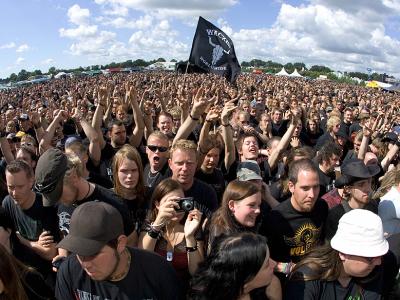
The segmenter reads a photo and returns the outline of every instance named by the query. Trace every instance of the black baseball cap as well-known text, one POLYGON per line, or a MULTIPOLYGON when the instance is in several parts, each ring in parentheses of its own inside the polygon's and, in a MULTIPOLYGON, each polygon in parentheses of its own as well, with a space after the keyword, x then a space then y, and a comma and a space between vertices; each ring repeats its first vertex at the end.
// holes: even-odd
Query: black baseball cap
POLYGON ((69 233, 57 246, 57 247, 65 249, 73 253, 83 256, 91 256, 97 254, 109 242, 124 234, 123 222, 122 217, 118 210, 109 204, 98 201, 91 201, 80 205, 75 209, 71 217, 69 233))
POLYGON ((65 173, 67 169, 68 164, 67 157, 62 151, 56 148, 50 148, 40 156, 39 160, 38 160, 35 172, 35 190, 43 195, 43 206, 52 206, 58 201, 61 196, 63 187, 63 181, 65 173))

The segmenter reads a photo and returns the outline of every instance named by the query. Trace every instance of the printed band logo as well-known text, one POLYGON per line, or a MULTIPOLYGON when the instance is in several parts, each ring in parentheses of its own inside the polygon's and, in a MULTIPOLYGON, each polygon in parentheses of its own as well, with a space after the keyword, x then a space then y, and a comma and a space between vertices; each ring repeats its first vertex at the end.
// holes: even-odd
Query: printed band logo
POLYGON ((286 244, 290 247, 290 256, 302 256, 306 254, 319 240, 321 233, 322 229, 317 227, 312 223, 306 223, 299 227, 296 231, 293 237, 284 236, 284 240, 286 244))

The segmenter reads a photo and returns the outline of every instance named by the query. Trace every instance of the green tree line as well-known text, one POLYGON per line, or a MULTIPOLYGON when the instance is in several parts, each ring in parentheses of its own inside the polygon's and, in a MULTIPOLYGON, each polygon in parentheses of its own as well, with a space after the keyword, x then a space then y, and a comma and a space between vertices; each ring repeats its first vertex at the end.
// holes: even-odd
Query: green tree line
MULTIPOLYGON (((269 60, 265 61, 258 59, 253 59, 250 61, 243 61, 241 64, 242 70, 250 72, 253 68, 260 69, 266 73, 274 74, 280 71, 283 66, 288 73, 292 73, 296 68, 301 75, 312 78, 316 78, 320 75, 326 75, 329 79, 342 81, 347 79, 340 79, 335 76, 330 68, 322 65, 314 65, 309 68, 302 62, 287 63, 283 64, 269 60)), ((102 70, 110 68, 119 68, 146 67, 156 62, 166 62, 165 58, 159 58, 154 60, 146 61, 142 59, 132 60, 128 60, 124 62, 113 62, 103 65, 94 65, 69 69, 58 69, 55 67, 50 67, 46 74, 50 75, 54 75, 60 72, 71 73, 77 73, 85 71, 93 71, 102 70)), ((16 82, 26 80, 30 77, 36 75, 43 75, 41 70, 28 71, 23 68, 18 74, 12 73, 8 78, 0 79, 0 83, 16 82)), ((375 80, 384 81, 385 74, 374 73, 370 75, 360 72, 344 72, 345 78, 357 77, 364 81, 369 80, 375 80)), ((174 58, 172 61, 177 62, 174 58)))

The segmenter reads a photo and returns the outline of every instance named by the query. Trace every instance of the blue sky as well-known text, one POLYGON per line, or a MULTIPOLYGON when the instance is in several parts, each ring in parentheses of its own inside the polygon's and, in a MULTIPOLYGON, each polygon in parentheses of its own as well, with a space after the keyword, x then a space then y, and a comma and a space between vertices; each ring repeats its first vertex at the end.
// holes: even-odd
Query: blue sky
POLYGON ((123 0, 65 1, 45 0, 2 0, 0 12, 0 78, 8 77, 13 72, 18 73, 21 69, 32 70, 39 69, 45 72, 52 66, 59 68, 69 68, 144 58, 148 60, 163 57, 168 60, 174 58, 179 60, 188 58, 198 16, 202 16, 223 29, 233 40, 239 61, 249 60, 253 58, 282 62, 303 62, 307 65, 324 64, 335 70, 366 72, 367 66, 378 72, 383 72, 400 77, 400 0, 310 0, 306 1, 256 0, 123 0))

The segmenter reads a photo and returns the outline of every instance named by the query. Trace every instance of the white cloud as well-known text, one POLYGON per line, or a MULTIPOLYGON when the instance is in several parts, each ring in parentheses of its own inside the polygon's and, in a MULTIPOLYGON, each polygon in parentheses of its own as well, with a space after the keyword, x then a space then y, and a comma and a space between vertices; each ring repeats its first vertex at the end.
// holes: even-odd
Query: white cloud
POLYGON ((79 25, 79 26, 75 28, 65 29, 63 28, 59 29, 60 36, 62 37, 66 37, 74 39, 81 39, 95 36, 97 33, 97 25, 86 25, 88 26, 83 25, 79 25))
POLYGON ((74 5, 68 9, 68 13, 67 14, 71 23, 78 25, 83 25, 87 24, 88 20, 90 16, 90 12, 89 9, 85 9, 81 8, 78 4, 76 4, 74 5))
POLYGON ((140 16, 137 20, 132 20, 128 21, 127 19, 122 17, 118 17, 114 19, 107 19, 103 18, 102 23, 106 25, 110 25, 113 27, 118 28, 122 28, 139 29, 139 30, 148 28, 152 25, 153 19, 150 15, 140 16))
POLYGON ((167 59, 175 58, 180 59, 186 59, 190 50, 190 46, 177 40, 178 32, 171 29, 168 20, 162 20, 147 30, 140 30, 133 33, 129 40, 130 47, 139 57, 146 58, 163 57, 167 59))
POLYGON ((116 35, 115 33, 107 31, 102 31, 95 36, 84 39, 80 39, 72 44, 70 48, 71 54, 76 55, 86 55, 105 56, 109 56, 108 48, 114 43, 116 35))
POLYGON ((188 19, 192 20, 198 16, 201 15, 205 17, 217 17, 223 11, 237 4, 239 0, 218 0, 212 1, 186 0, 172 0, 168 1, 162 0, 95 0, 95 3, 103 6, 118 7, 124 7, 128 9, 132 9, 142 11, 146 13, 151 13, 159 18, 173 17, 188 20, 188 19))
POLYGON ((23 44, 19 46, 16 50, 16 52, 21 53, 29 50, 30 48, 27 44, 23 44))
POLYGON ((0 49, 10 49, 16 47, 16 44, 13 42, 11 42, 6 44, 0 45, 0 49))
POLYGON ((47 59, 46 59, 42 61, 41 62, 42 65, 51 65, 55 63, 55 60, 53 58, 49 58, 47 59))
POLYGON ((362 1, 328 0, 317 0, 308 5, 302 5, 298 7, 286 4, 282 4, 279 14, 272 28, 264 28, 252 30, 242 29, 234 33, 225 21, 219 20, 223 30, 227 33, 231 31, 230 35, 234 42, 238 57, 241 61, 256 58, 279 61, 283 63, 301 61, 309 65, 316 64, 324 64, 338 70, 365 71, 366 67, 371 67, 380 72, 399 73, 395 66, 400 65, 400 41, 387 35, 385 31, 384 19, 381 15, 388 14, 386 6, 374 4, 376 0, 366 1, 373 7, 381 13, 379 14, 369 8, 364 9, 367 3, 358 4, 359 11, 353 9, 354 2, 362 1))
POLYGON ((25 60, 23 57, 18 57, 16 61, 16 65, 18 65, 22 64, 25 60))

